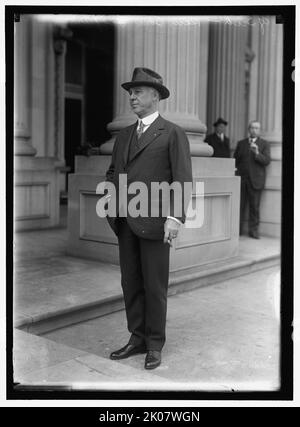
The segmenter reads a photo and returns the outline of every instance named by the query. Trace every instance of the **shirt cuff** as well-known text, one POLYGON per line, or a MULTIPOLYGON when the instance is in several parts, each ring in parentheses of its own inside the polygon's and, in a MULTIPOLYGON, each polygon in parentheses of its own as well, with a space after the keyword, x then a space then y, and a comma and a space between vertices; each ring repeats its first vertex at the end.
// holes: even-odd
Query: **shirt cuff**
POLYGON ((184 224, 179 220, 178 219, 171 216, 167 216, 167 219, 169 219, 173 220, 179 224, 182 225, 184 224))

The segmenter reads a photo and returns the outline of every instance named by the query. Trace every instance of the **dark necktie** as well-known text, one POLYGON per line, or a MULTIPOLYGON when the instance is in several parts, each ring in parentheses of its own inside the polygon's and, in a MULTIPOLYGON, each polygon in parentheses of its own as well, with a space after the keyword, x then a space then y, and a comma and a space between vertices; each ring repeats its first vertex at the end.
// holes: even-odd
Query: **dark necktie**
POLYGON ((139 139, 141 136, 145 127, 144 123, 141 120, 140 123, 138 127, 136 133, 137 131, 137 138, 139 139))

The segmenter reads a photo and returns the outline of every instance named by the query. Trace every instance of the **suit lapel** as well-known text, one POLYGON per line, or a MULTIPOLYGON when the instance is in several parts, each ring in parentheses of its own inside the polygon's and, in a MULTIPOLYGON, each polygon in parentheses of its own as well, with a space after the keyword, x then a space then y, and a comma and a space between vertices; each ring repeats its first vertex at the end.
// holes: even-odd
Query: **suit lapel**
POLYGON ((244 151, 246 152, 250 152, 249 138, 246 138, 244 141, 244 151))
MULTIPOLYGON (((150 126, 145 133, 142 138, 139 148, 133 156, 130 161, 130 162, 134 159, 150 144, 161 134, 163 129, 164 129, 164 120, 160 115, 150 126)), ((128 154, 129 144, 126 145, 128 145, 127 150, 127 157, 128 159, 128 154)), ((131 135, 130 139, 131 141, 132 133, 131 135)))

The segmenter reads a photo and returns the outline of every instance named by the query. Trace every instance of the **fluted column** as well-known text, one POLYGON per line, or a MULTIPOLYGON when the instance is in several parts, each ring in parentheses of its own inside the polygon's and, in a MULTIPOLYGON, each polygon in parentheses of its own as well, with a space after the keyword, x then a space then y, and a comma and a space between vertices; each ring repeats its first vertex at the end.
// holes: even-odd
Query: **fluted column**
POLYGON ((14 144, 15 146, 14 155, 33 156, 36 154, 36 149, 31 146, 31 128, 30 105, 31 78, 30 73, 30 53, 31 45, 30 41, 31 31, 31 22, 26 15, 22 15, 21 20, 15 23, 14 34, 14 144))
MULTIPOLYGON (((153 20, 137 20, 118 26, 116 39, 115 110, 115 118, 108 126, 108 130, 114 135, 122 128, 136 121, 136 116, 130 111, 128 94, 121 87, 121 83, 131 80, 133 69, 140 66, 148 67, 155 70, 163 77, 164 83, 170 91, 170 97, 166 100, 160 102, 160 110, 164 117, 180 125, 186 132, 191 144, 192 155, 211 156, 212 148, 202 141, 206 132, 205 122, 206 118, 207 62, 208 58, 208 23, 201 23, 195 19, 187 24, 184 20, 174 20, 160 19, 154 16, 153 20)), ((110 149, 106 143, 101 147, 102 153, 108 153, 110 149)))
POLYGON ((281 187, 282 165, 281 159, 282 147, 282 95, 283 73, 283 29, 281 24, 276 24, 275 16, 257 17, 253 19, 253 25, 251 29, 251 47, 255 54, 251 69, 249 111, 249 120, 257 120, 261 122, 262 137, 270 142, 271 150, 271 161, 266 170, 266 183, 262 198, 261 207, 261 233, 270 236, 280 236, 281 230, 281 187))
POLYGON ((265 17, 263 27, 259 22, 259 17, 254 20, 255 25, 252 29, 252 33, 251 44, 256 56, 251 69, 250 93, 249 108, 249 119, 258 119, 261 123, 264 138, 271 142, 273 158, 279 159, 281 155, 282 129, 282 99, 283 65, 283 34, 282 25, 275 22, 275 17, 265 17))
POLYGON ((209 47, 208 86, 207 123, 209 132, 213 132, 213 124, 218 117, 222 117, 228 121, 228 125, 227 132, 230 139, 232 148, 238 140, 245 136, 246 122, 245 63, 246 48, 249 26, 234 25, 234 22, 211 22, 209 32, 209 47))
POLYGON ((65 114, 64 107, 65 99, 64 95, 65 85, 65 68, 66 46, 66 40, 62 36, 64 29, 60 27, 57 27, 54 32, 54 37, 53 44, 55 56, 54 61, 55 74, 54 91, 54 103, 55 107, 54 122, 54 155, 62 164, 65 162, 64 157, 64 148, 65 114))
POLYGON ((15 152, 16 156, 14 164, 14 224, 16 230, 24 230, 56 226, 59 222, 59 171, 56 167, 53 155, 50 151, 53 144, 53 100, 51 88, 48 84, 52 81, 53 71, 49 58, 54 53, 47 49, 51 47, 51 28, 47 25, 42 24, 34 15, 20 14, 20 22, 15 23, 14 99, 15 103, 14 117, 15 133, 15 152))

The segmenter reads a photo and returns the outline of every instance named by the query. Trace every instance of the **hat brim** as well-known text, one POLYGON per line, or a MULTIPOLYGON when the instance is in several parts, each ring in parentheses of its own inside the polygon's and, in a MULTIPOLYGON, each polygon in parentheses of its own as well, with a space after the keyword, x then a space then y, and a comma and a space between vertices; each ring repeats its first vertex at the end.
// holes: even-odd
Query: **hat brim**
POLYGON ((169 97, 170 93, 168 89, 165 86, 147 81, 137 81, 133 82, 127 82, 120 85, 126 90, 129 91, 131 88, 141 86, 145 86, 154 88, 160 93, 161 97, 161 99, 165 99, 169 97))
POLYGON ((218 121, 213 124, 214 127, 220 124, 225 124, 223 125, 227 126, 228 122, 224 121, 218 121))

